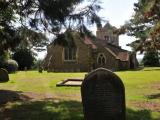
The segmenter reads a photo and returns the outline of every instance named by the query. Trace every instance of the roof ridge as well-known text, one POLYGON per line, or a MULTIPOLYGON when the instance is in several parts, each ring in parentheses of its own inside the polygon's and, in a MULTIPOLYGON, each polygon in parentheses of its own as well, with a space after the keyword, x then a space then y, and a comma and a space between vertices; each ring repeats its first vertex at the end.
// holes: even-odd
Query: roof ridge
POLYGON ((116 59, 120 59, 113 51, 106 47, 104 48, 111 53, 116 59))

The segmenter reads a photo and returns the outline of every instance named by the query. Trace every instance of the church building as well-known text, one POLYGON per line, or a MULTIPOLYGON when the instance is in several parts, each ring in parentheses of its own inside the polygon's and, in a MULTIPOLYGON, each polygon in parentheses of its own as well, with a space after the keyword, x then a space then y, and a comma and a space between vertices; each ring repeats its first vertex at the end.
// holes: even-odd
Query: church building
POLYGON ((94 69, 101 67, 109 69, 113 71, 124 70, 130 69, 134 69, 138 67, 138 62, 136 58, 136 54, 123 49, 119 46, 119 35, 114 32, 116 28, 107 23, 104 27, 101 27, 97 29, 96 35, 96 39, 93 39, 89 37, 82 37, 79 35, 75 33, 74 46, 70 47, 65 46, 61 46, 57 44, 53 44, 48 45, 46 58, 44 60, 44 69, 48 71, 49 72, 88 72, 94 69))

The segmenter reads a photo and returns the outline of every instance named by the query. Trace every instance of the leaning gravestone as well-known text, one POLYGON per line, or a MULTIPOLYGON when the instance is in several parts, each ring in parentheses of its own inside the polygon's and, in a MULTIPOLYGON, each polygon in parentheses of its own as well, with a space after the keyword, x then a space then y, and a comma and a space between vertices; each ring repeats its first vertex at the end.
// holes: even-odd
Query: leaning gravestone
POLYGON ((88 75, 85 78, 82 84, 81 89, 82 100, 84 115, 85 120, 125 120, 125 91, 124 86, 120 78, 109 70, 102 68, 100 68, 92 72, 88 75))
POLYGON ((3 82, 8 82, 9 81, 9 77, 8 72, 4 69, 0 68, 0 83, 3 82))

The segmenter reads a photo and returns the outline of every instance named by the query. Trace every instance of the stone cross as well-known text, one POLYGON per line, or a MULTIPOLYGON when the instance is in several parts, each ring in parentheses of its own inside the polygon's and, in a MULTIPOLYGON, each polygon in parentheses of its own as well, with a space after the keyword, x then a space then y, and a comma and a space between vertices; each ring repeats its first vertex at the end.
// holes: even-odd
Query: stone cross
POLYGON ((123 84, 121 80, 117 75, 112 72, 108 70, 103 68, 100 68, 96 70, 87 75, 84 80, 81 86, 81 92, 82 100, 84 115, 85 120, 125 120, 125 113, 126 109, 125 104, 125 89, 123 84))

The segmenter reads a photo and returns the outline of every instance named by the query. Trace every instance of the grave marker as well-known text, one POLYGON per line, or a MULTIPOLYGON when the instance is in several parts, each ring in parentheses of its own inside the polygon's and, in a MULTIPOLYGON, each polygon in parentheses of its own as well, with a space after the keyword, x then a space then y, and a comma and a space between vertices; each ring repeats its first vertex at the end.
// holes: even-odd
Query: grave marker
POLYGON ((0 68, 0 82, 8 82, 9 80, 9 76, 7 70, 0 68))
POLYGON ((117 75, 112 72, 108 70, 103 68, 100 68, 96 70, 87 75, 84 80, 81 87, 82 103, 83 104, 84 116, 85 120, 125 120, 125 91, 124 86, 121 80, 117 75))

